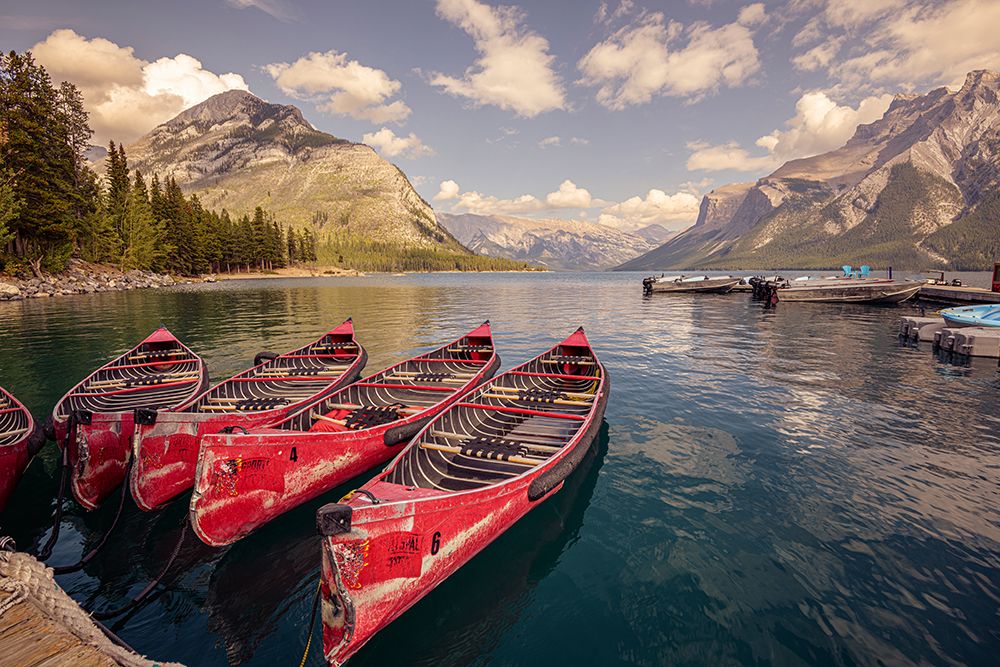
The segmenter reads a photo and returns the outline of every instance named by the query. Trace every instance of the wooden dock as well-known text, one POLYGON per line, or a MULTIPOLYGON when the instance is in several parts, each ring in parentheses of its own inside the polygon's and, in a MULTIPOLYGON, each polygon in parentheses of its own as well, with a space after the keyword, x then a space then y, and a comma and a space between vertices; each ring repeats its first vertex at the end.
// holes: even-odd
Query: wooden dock
POLYGON ((940 303, 960 305, 977 305, 995 303, 1000 303, 1000 293, 980 288, 928 284, 921 287, 918 297, 920 300, 940 303))
POLYGON ((181 667, 175 663, 154 662, 111 640, 83 609, 62 590, 53 579, 52 571, 27 554, 0 550, 0 667, 57 667, 69 665, 83 667, 181 667))

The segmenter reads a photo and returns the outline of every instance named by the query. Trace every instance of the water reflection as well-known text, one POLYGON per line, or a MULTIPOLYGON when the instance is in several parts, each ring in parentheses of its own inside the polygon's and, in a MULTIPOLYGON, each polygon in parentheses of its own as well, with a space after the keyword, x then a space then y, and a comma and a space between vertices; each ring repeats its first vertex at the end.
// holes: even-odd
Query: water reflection
MULTIPOLYGON (((451 275, 248 282, 0 304, 0 382, 42 415, 71 384, 163 322, 205 356, 214 379, 239 370, 261 349, 289 350, 351 315, 370 354, 369 371, 456 337, 489 317, 506 369, 540 352, 582 323, 613 377, 602 453, 576 489, 545 503, 359 653, 357 664, 629 664, 992 664, 1000 638, 995 617, 1000 590, 1000 373, 991 359, 960 365, 933 357, 929 345, 899 346, 896 319, 909 308, 783 304, 766 312, 744 295, 642 297, 636 275, 556 274, 539 276, 451 275)), ((340 489, 283 517, 229 550, 209 550, 188 539, 175 571, 149 601, 118 625, 125 640, 147 654, 193 665, 270 665, 299 659, 319 563, 313 525, 315 508, 344 492, 340 489)), ((187 508, 184 499, 153 515, 129 506, 105 553, 82 572, 58 577, 75 598, 98 608, 119 605, 156 575, 174 545, 187 508)), ((0 522, 24 546, 36 545, 47 536, 55 486, 55 449, 50 447, 31 466, 0 522)), ((113 502, 92 515, 68 507, 53 564, 73 562, 99 539, 115 510, 113 502)))

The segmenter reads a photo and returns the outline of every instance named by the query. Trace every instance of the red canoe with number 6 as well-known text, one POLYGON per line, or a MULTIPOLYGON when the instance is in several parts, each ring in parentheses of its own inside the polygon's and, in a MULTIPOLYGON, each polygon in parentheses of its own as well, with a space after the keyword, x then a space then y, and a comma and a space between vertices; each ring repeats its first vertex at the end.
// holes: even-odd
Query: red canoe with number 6
POLYGON ((471 391, 426 426, 386 470, 339 503, 326 505, 317 513, 317 528, 323 537, 321 585, 324 653, 331 665, 341 665, 378 632, 447 578, 537 505, 554 494, 585 457, 599 431, 608 398, 610 383, 582 328, 553 349, 471 391))
POLYGON ((277 516, 392 458, 424 424, 494 373, 501 362, 495 352, 488 321, 465 336, 435 350, 397 364, 306 407, 281 422, 247 434, 220 434, 205 437, 200 451, 195 489, 190 503, 190 517, 196 534, 209 545, 220 546, 232 543, 277 516))
POLYGON ((304 405, 357 380, 367 360, 367 353, 356 339, 351 318, 313 342, 281 356, 260 354, 253 367, 219 383, 179 407, 165 411, 146 410, 137 412, 134 443, 135 459, 130 476, 130 489, 136 504, 146 512, 159 508, 192 486, 202 437, 226 429, 247 429, 275 422, 304 405))
POLYGON ((165 328, 160 328, 132 349, 99 369, 73 388, 57 404, 52 415, 53 436, 62 448, 68 446, 68 456, 71 469, 71 490, 76 500, 86 509, 93 510, 123 482, 131 451, 135 410, 142 408, 154 410, 179 406, 204 389, 209 382, 205 363, 165 328))
POLYGON ((45 441, 30 412, 12 395, 0 386, 0 513, 4 510, 9 497, 31 459, 45 441))

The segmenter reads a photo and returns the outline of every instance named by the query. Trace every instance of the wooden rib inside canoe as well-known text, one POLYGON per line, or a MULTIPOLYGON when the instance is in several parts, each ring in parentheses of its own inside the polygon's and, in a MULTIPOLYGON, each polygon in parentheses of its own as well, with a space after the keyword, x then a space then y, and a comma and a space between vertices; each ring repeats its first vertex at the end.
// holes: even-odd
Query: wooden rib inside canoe
POLYGON ((467 396, 445 413, 422 435, 418 446, 407 451, 389 472, 386 480, 396 484, 449 491, 465 491, 505 480, 537 466, 558 453, 575 438, 594 406, 601 377, 599 365, 588 349, 555 350, 499 377, 467 396), (548 368, 553 364, 569 365, 582 373, 549 372, 548 368))

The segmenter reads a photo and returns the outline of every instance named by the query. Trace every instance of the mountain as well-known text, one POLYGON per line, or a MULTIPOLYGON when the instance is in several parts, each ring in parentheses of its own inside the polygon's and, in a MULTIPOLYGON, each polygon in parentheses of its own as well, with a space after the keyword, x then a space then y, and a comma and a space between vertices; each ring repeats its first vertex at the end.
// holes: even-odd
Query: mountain
POLYGON ((274 213, 280 222, 297 226, 312 225, 320 241, 321 260, 365 268, 382 265, 385 269, 458 268, 452 264, 427 261, 428 253, 470 257, 473 262, 482 263, 438 224, 432 207, 418 195, 402 170, 380 157, 372 148, 316 130, 295 106, 270 104, 249 93, 235 90, 215 95, 156 128, 125 149, 131 166, 147 176, 158 174, 161 180, 172 176, 186 193, 196 193, 206 208, 225 209, 238 216, 259 206, 274 213), (379 255, 405 256, 414 260, 358 266, 363 257, 375 262, 379 255))
POLYGON ((971 72, 959 91, 938 88, 924 95, 898 95, 880 120, 859 127, 843 147, 817 156, 790 161, 755 183, 728 184, 705 195, 695 225, 657 249, 619 266, 623 269, 704 268, 824 268, 859 263, 900 268, 983 269, 1000 256, 1000 74, 983 70, 971 72))
MULTIPOLYGON (((656 247, 657 243, 641 236, 626 233, 607 226, 582 221, 551 219, 530 219, 495 215, 451 214, 439 213, 438 219, 457 239, 474 252, 484 255, 527 261, 560 270, 594 270, 612 267, 656 247)), ((655 234, 657 230, 650 230, 650 234, 655 234)))

